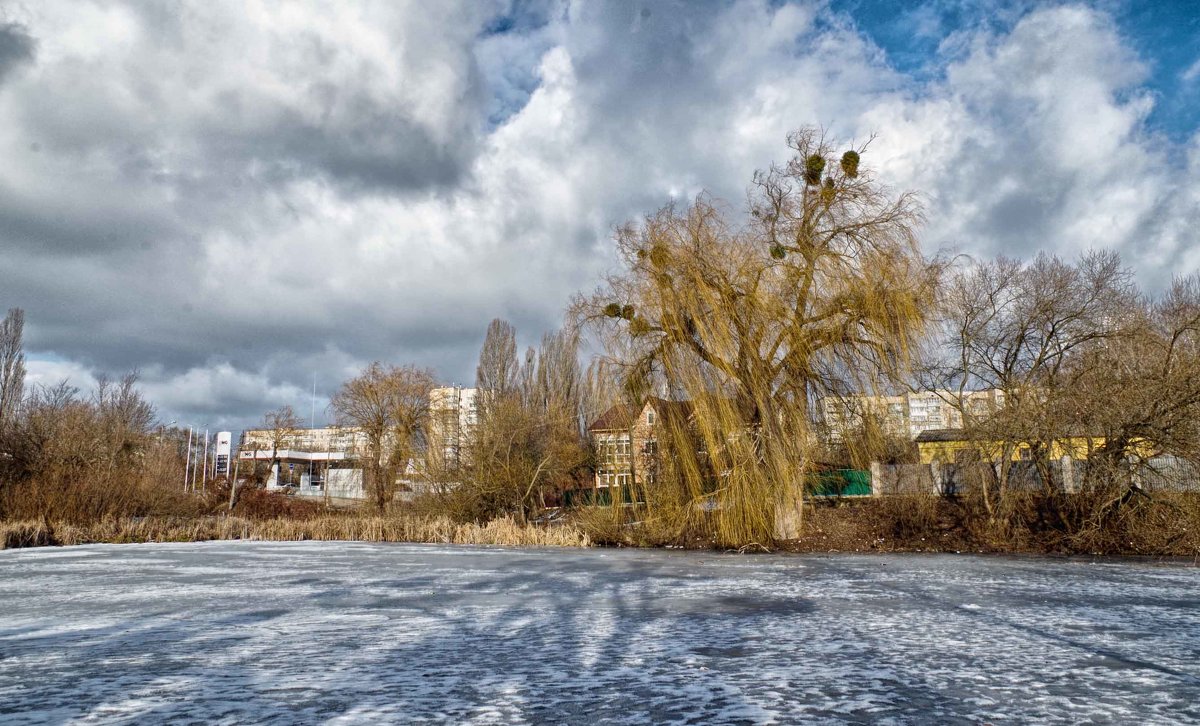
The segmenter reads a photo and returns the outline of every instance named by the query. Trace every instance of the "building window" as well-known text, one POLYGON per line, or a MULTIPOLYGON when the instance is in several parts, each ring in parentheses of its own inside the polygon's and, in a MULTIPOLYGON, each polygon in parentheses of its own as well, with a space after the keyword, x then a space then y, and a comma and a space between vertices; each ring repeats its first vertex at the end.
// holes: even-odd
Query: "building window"
POLYGON ((654 425, 655 421, 655 415, 654 411, 648 411, 646 416, 646 420, 648 425, 654 425))
POLYGON ((1019 458, 1022 461, 1027 461, 1031 460, 1031 451, 1028 447, 1023 447, 1018 450, 1019 458))
POLYGON ((619 464, 627 464, 630 460, 631 446, 629 436, 623 436, 615 441, 615 461, 619 464))
POLYGON ((625 468, 629 468, 631 448, 629 435, 621 436, 610 436, 597 440, 596 445, 597 454, 602 468, 611 470, 625 468))
POLYGON ((648 456, 657 456, 657 442, 654 440, 649 440, 644 442, 643 449, 644 454, 648 456))

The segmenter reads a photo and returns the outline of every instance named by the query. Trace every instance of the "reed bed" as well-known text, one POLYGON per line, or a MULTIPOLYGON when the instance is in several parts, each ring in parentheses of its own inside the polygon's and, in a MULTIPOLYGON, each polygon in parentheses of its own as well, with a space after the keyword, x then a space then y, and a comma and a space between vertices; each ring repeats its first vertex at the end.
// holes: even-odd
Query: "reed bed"
POLYGON ((173 518, 168 517, 114 518, 82 525, 31 520, 0 522, 0 548, 108 543, 185 542, 217 540, 402 542, 487 545, 573 547, 587 547, 592 544, 587 534, 572 526, 545 527, 518 523, 505 517, 482 524, 459 524, 443 517, 433 518, 330 515, 303 520, 281 519, 254 520, 237 517, 173 518))

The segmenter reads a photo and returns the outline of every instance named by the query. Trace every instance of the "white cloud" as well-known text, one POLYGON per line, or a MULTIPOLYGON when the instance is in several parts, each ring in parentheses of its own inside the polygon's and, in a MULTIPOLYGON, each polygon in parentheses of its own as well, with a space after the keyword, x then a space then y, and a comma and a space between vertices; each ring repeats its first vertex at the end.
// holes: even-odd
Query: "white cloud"
POLYGON ((1199 58, 1181 73, 1180 77, 1183 82, 1190 83, 1200 78, 1200 58, 1199 58))
POLYGON ((878 105, 864 116, 884 133, 879 145, 887 170, 910 186, 926 192, 930 202, 928 245, 950 244, 972 252, 1024 256, 1043 249, 1070 255, 1091 247, 1114 247, 1139 269, 1145 281, 1154 287, 1184 241, 1163 222, 1186 212, 1187 198, 1196 191, 1196 176, 1169 155, 1167 142, 1146 131, 1145 125, 1154 97, 1138 88, 1148 72, 1103 14, 1081 7, 1062 7, 1031 12, 1006 35, 977 34, 966 55, 948 66, 945 80, 915 100, 878 105))
POLYGON ((52 387, 64 382, 86 394, 96 387, 97 381, 92 371, 82 364, 72 361, 53 358, 35 357, 28 357, 26 363, 26 371, 25 384, 28 391, 38 387, 52 387))
MULTIPOLYGON (((295 384, 272 381, 267 375, 240 370, 226 362, 209 366, 192 368, 178 375, 165 376, 159 371, 142 372, 139 390, 159 407, 161 416, 169 416, 188 425, 237 428, 256 421, 266 411, 290 404, 305 421, 313 410, 309 404, 313 393, 295 384)), ((321 397, 317 410, 323 422, 329 398, 321 397)))

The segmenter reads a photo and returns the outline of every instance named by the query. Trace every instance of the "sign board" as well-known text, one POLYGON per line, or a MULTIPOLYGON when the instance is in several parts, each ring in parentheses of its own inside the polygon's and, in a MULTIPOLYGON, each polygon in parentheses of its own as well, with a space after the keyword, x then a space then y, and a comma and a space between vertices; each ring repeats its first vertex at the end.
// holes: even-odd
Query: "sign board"
POLYGON ((225 431, 217 432, 215 451, 215 474, 218 476, 227 476, 229 471, 229 464, 231 452, 231 432, 225 431))

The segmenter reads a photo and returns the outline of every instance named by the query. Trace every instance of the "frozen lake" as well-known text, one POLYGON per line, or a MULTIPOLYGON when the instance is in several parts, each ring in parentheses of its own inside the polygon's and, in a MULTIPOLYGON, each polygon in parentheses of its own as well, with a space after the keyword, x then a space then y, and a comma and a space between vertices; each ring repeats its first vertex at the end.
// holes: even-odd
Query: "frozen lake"
POLYGON ((958 556, 749 556, 630 550, 526 550, 418 545, 224 542, 0 551, 0 723, 82 722, 333 723, 440 721, 485 723, 1052 722, 1176 723, 1200 720, 1200 569, 1179 566, 958 556))

